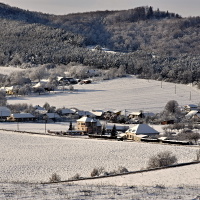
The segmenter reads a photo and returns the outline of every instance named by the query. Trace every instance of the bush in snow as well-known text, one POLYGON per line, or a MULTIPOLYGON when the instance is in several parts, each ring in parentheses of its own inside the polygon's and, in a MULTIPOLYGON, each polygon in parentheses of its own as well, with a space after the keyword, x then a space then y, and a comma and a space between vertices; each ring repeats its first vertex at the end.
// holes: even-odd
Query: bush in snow
POLYGON ((78 173, 73 176, 74 177, 69 178, 69 180, 79 180, 81 178, 80 173, 79 175, 78 173))
POLYGON ((57 174, 55 173, 54 172, 50 178, 49 177, 49 182, 53 182, 51 183, 56 182, 57 182, 61 181, 61 177, 57 174))
POLYGON ((100 176, 100 175, 104 175, 105 170, 103 169, 105 168, 101 167, 99 168, 94 168, 92 172, 91 173, 91 177, 100 176))
POLYGON ((161 152, 156 155, 151 157, 149 160, 148 164, 148 168, 154 168, 167 166, 177 163, 177 159, 176 156, 172 155, 172 153, 168 151, 163 151, 165 152, 161 152))

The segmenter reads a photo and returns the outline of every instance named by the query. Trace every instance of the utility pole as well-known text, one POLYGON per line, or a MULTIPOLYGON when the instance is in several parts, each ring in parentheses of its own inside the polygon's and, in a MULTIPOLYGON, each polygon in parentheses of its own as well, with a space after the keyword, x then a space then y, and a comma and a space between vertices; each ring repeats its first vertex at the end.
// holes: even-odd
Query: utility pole
POLYGON ((46 126, 48 118, 48 116, 44 116, 43 119, 44 119, 45 127, 45 135, 46 133, 46 126))
POLYGON ((176 83, 175 85, 175 95, 176 93, 176 83))
POLYGON ((17 129, 19 132, 19 121, 17 119, 17 129))

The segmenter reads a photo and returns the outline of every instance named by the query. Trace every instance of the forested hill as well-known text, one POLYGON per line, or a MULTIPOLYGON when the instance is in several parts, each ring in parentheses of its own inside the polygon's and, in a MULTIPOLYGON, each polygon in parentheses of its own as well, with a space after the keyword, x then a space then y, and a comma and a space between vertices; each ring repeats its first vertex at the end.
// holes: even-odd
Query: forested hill
POLYGON ((24 10, 0 3, 0 65, 25 65, 52 63, 57 64, 67 64, 70 62, 77 62, 82 64, 106 69, 112 67, 125 66, 128 73, 138 74, 143 77, 156 79, 160 78, 172 81, 176 79, 182 82, 197 81, 200 77, 199 61, 200 43, 200 17, 183 18, 177 14, 166 11, 155 10, 151 7, 140 7, 132 9, 119 11, 102 11, 70 14, 66 15, 54 15, 24 10), (112 54, 104 52, 100 50, 92 51, 86 47, 91 45, 99 48, 104 47, 119 53, 112 54), (192 68, 192 74, 189 79, 187 74, 191 72, 192 68), (184 77, 182 72, 187 73, 184 77))

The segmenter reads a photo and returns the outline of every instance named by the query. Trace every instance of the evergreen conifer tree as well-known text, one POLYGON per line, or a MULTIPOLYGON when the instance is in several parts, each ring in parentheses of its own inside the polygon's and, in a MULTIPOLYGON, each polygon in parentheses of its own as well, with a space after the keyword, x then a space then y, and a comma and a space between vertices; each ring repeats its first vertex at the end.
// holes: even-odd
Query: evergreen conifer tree
POLYGON ((111 132, 111 137, 116 137, 117 132, 116 127, 115 125, 114 125, 111 132))

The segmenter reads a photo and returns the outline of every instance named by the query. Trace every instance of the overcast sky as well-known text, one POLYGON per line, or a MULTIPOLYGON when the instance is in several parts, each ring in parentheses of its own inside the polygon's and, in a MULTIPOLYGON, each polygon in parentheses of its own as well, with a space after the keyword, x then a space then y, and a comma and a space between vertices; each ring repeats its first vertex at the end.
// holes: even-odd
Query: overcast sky
POLYGON ((9 5, 32 11, 38 11, 46 13, 55 14, 64 14, 82 12, 88 11, 107 10, 116 10, 129 9, 134 8, 140 6, 152 6, 155 11, 158 8, 163 11, 167 11, 177 13, 183 17, 194 16, 200 16, 200 0, 0 0, 1 2, 9 5))

